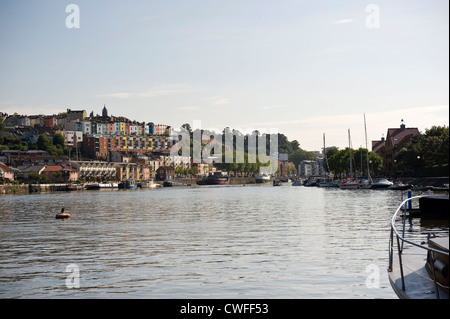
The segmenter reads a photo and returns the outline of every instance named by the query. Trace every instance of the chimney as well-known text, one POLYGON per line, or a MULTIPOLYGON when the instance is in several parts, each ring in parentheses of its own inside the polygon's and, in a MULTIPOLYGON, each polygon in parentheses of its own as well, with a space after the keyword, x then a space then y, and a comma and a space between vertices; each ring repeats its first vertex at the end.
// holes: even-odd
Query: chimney
POLYGON ((400 128, 402 131, 405 130, 405 126, 403 122, 403 118, 401 121, 402 125, 401 123, 400 128))

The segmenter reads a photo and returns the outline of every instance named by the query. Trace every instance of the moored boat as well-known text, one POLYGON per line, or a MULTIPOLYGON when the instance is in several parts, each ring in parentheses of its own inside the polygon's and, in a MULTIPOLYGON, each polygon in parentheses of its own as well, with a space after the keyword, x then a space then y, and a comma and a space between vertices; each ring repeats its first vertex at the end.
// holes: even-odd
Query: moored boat
POLYGON ((358 188, 361 189, 371 189, 373 184, 372 180, 370 179, 366 179, 364 178, 359 181, 359 185, 358 188))
POLYGON ((107 189, 110 188, 118 188, 119 186, 119 184, 118 183, 110 182, 102 183, 96 183, 88 185, 87 186, 86 188, 89 190, 107 189))
POLYGON ((388 189, 393 190, 405 190, 412 189, 413 187, 413 185, 409 184, 405 184, 401 182, 398 182, 388 187, 388 189))
POLYGON ((419 198, 419 202, 427 202, 426 206, 432 207, 433 215, 447 214, 448 221, 448 196, 439 196, 427 194, 413 197, 405 200, 399 205, 392 218, 389 245, 389 263, 388 272, 390 284, 399 298, 406 299, 449 299, 448 283, 449 273, 449 247, 448 226, 445 232, 439 232, 437 236, 428 232, 427 241, 410 238, 406 238, 405 229, 407 218, 398 218, 400 213, 404 211, 403 216, 406 216, 406 207, 408 202, 419 198), (397 223, 401 220, 400 226, 402 230, 397 230, 397 223))
POLYGON ((146 181, 138 182, 137 185, 138 187, 143 188, 156 188, 161 186, 160 184, 156 183, 152 180, 150 181, 146 181))
POLYGON ((124 189, 132 189, 137 188, 137 184, 135 180, 131 178, 130 178, 124 181, 124 189))
POLYGON ((230 181, 227 173, 225 172, 214 172, 214 173, 210 175, 205 179, 196 183, 199 185, 225 185, 230 183, 230 181))
POLYGON ((256 177, 255 180, 256 183, 268 183, 273 182, 274 179, 269 175, 264 173, 265 174, 261 174, 256 177))
POLYGON ((335 187, 336 185, 333 179, 331 178, 321 178, 317 186, 322 187, 335 187))
POLYGON ((349 179, 341 182, 339 186, 342 189, 358 189, 359 187, 359 182, 357 180, 349 179))
POLYGON ((303 184, 303 182, 301 178, 300 178, 296 180, 292 183, 292 186, 302 186, 303 184))
POLYGON ((371 189, 386 189, 393 185, 393 182, 390 181, 386 179, 381 179, 376 181, 375 181, 372 186, 371 189))
POLYGON ((279 180, 274 180, 273 182, 273 186, 282 186, 282 182, 279 180))
POLYGON ((182 186, 186 186, 186 185, 180 182, 168 181, 164 181, 163 183, 163 187, 171 187, 182 186))

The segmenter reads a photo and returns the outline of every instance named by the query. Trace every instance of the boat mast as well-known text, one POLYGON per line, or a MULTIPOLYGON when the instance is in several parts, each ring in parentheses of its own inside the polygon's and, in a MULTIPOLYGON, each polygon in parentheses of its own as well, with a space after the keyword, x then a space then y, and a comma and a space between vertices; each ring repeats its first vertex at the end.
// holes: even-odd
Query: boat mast
POLYGON ((324 171, 323 174, 324 179, 327 175, 326 164, 327 164, 326 160, 326 156, 325 141, 325 133, 323 133, 323 152, 324 156, 323 171, 324 171))
POLYGON ((351 146, 350 129, 348 129, 349 148, 349 160, 350 174, 350 178, 353 178, 352 165, 352 159, 351 146))
POLYGON ((365 138, 367 157, 366 155, 367 163, 367 171, 368 179, 370 182, 371 178, 370 174, 369 159, 369 154, 367 142, 367 134, 366 123, 365 112, 364 114, 364 120, 365 134, 365 138))

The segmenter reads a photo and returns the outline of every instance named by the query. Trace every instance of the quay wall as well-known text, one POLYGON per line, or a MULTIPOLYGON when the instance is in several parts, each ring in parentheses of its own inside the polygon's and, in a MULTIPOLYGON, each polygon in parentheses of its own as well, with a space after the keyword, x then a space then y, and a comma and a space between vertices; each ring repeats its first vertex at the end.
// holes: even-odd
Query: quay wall
POLYGON ((45 192, 62 191, 67 190, 67 184, 21 184, 17 185, 13 184, 6 184, 4 185, 0 185, 0 194, 23 194, 36 193, 45 192))
MULTIPOLYGON (((255 178, 256 177, 230 177, 230 184, 234 185, 243 184, 251 184, 256 183, 255 178)), ((175 181, 178 182, 188 185, 196 185, 198 180, 202 182, 203 178, 176 178, 175 181)))
MULTIPOLYGON (((44 192, 62 191, 67 190, 67 184, 5 184, 0 186, 0 195, 5 194, 24 194, 44 192)), ((424 177, 420 178, 404 178, 400 179, 403 183, 418 186, 428 186, 441 187, 445 184, 449 184, 449 177, 424 177)), ((230 177, 230 184, 234 185, 245 184, 255 184, 255 177, 230 177)), ((194 186, 201 179, 193 178, 177 178, 175 181, 194 186)))

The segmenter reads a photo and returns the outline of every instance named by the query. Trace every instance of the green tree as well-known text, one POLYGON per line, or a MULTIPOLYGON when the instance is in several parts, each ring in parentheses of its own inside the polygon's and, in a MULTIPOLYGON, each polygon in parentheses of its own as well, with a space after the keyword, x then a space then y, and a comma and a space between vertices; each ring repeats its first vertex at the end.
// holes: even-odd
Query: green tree
POLYGON ((58 133, 53 136, 53 145, 58 146, 56 147, 60 146, 60 148, 64 148, 65 146, 65 141, 63 135, 59 133, 58 133))
POLYGON ((395 165, 394 169, 397 171, 418 173, 422 169, 426 167, 448 165, 449 161, 449 128, 445 126, 434 126, 429 129, 426 129, 425 133, 414 136, 411 140, 411 144, 399 151, 394 158, 395 165))
POLYGON ((312 160, 315 158, 315 154, 311 152, 303 150, 303 149, 300 148, 288 155, 288 159, 289 161, 294 163, 295 167, 299 167, 297 166, 304 160, 312 160))

